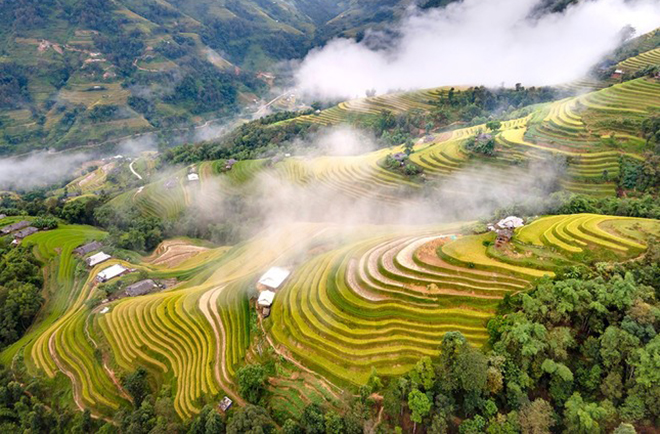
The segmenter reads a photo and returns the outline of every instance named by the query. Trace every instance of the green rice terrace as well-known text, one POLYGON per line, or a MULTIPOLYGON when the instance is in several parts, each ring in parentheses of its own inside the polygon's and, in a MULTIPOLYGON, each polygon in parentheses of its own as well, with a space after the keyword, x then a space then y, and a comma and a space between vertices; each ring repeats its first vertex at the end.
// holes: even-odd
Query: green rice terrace
POLYGON ((214 248, 198 246, 184 240, 165 241, 150 257, 128 256, 127 260, 111 259, 88 270, 72 250, 89 240, 103 240, 107 234, 91 227, 63 225, 54 230, 31 235, 24 241, 46 265, 46 303, 34 324, 21 340, 1 352, 0 359, 4 364, 21 364, 30 375, 70 383, 71 394, 61 398, 104 418, 129 405, 130 397, 117 379, 143 365, 156 382, 172 386, 175 410, 182 418, 197 414, 206 402, 215 402, 225 395, 243 404, 236 385, 236 369, 247 361, 260 360, 270 346, 278 355, 278 373, 270 382, 274 402, 294 417, 309 401, 336 406, 339 387, 365 384, 374 366, 381 376, 404 374, 423 356, 435 357, 438 343, 445 332, 460 330, 472 345, 481 346, 487 338, 485 325, 504 296, 528 290, 534 281, 553 276, 556 267, 596 260, 623 261, 643 255, 648 237, 660 235, 660 223, 654 220, 582 214, 542 217, 516 230, 511 244, 505 249, 494 248, 495 233, 464 235, 459 224, 430 227, 368 226, 346 228, 325 224, 293 224, 267 231, 237 246, 214 248), (97 273, 113 264, 121 264, 133 273, 174 282, 165 290, 145 295, 92 303, 98 291, 97 273), (258 276, 273 265, 287 266, 293 273, 277 293, 270 316, 255 323, 254 307, 249 301, 258 276))
MULTIPOLYGON (((407 176, 401 172, 388 169, 384 163, 389 156, 404 152, 403 145, 352 156, 289 157, 238 161, 227 171, 224 160, 204 162, 188 168, 199 173, 200 182, 188 182, 183 170, 137 190, 126 192, 112 201, 116 205, 133 205, 145 215, 175 217, 191 203, 191 197, 201 194, 212 198, 222 194, 248 194, 255 185, 273 179, 307 188, 324 188, 347 198, 368 200, 393 205, 412 200, 425 189, 433 188, 456 175, 466 172, 476 182, 515 186, 521 182, 533 182, 535 165, 551 160, 563 162, 558 174, 562 190, 600 197, 614 196, 617 192, 615 180, 621 173, 622 161, 642 162, 648 148, 644 138, 638 135, 639 125, 644 119, 660 110, 660 82, 654 79, 640 78, 589 93, 542 105, 529 115, 502 122, 497 131, 490 131, 485 124, 430 134, 416 141, 408 158, 424 175, 420 178, 407 176), (494 135, 495 151, 493 157, 475 157, 465 147, 478 134, 494 135)), ((414 98, 407 94, 379 98, 389 104, 417 104, 431 91, 423 91, 414 98)), ((353 107, 370 107, 374 97, 348 104, 353 107)), ((81 186, 89 179, 90 185, 103 179, 89 175, 78 182, 81 186)), ((306 115, 291 122, 315 121, 317 115, 306 115)))

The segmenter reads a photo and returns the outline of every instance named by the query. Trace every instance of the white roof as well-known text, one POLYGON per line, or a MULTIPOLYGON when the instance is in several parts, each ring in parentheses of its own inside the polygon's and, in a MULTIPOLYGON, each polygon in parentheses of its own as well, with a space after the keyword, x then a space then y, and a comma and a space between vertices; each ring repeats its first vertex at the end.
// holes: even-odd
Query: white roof
POLYGON ((121 265, 120 264, 117 264, 105 269, 98 274, 98 278, 99 277, 104 280, 109 280, 120 275, 126 271, 127 269, 121 265))
POLYGON ((622 72, 624 71, 620 69, 616 69, 615 72, 615 73, 620 74, 624 73, 622 72))
POLYGON ((109 307, 105 307, 99 312, 102 314, 104 314, 110 311, 110 308, 109 307))
POLYGON ((111 258, 111 256, 103 252, 98 253, 91 256, 86 259, 87 264, 92 267, 105 261, 111 258))
POLYGON ((258 305, 261 306, 265 306, 267 307, 272 305, 275 295, 274 291, 266 290, 262 292, 261 293, 258 299, 258 305))
POLYGON ((497 224, 500 228, 507 228, 511 229, 523 226, 525 224, 524 223, 523 219, 515 216, 509 216, 499 221, 497 224))
POLYGON ((187 177, 189 181, 195 181, 199 180, 199 176, 198 175, 194 173, 189 173, 187 177))
POLYGON ((275 289, 279 288, 286 278, 289 276, 290 272, 286 269, 279 267, 272 267, 260 278, 258 282, 259 284, 270 288, 275 289))

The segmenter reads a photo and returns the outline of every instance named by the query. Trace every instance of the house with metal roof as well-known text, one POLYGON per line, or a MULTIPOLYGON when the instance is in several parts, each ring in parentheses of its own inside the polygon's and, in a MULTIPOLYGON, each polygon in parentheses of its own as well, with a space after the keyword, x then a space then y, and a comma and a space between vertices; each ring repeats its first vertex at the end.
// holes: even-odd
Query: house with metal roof
POLYGON ((99 253, 93 255, 85 259, 85 261, 89 267, 93 267, 97 265, 110 259, 112 257, 111 256, 103 252, 99 252, 99 253))
POLYGON ((274 300, 275 294, 275 292, 269 290, 265 290, 260 293, 257 303, 260 307, 270 307, 272 304, 274 300))
POLYGON ((272 267, 263 275, 261 277, 258 282, 258 287, 264 289, 269 288, 273 290, 278 289, 287 278, 290 274, 290 271, 284 268, 278 267, 272 267))
POLYGON ((106 282, 114 278, 122 275, 128 272, 128 269, 119 264, 116 264, 109 267, 98 273, 97 278, 96 276, 97 281, 102 282, 106 282))

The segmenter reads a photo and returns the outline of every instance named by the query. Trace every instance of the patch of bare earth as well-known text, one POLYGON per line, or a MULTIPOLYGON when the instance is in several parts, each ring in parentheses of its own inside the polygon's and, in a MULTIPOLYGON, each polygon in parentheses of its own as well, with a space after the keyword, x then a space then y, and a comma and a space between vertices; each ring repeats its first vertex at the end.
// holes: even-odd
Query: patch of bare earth
POLYGON ((145 259, 145 262, 160 266, 175 267, 185 261, 199 254, 208 250, 209 248, 193 245, 183 240, 167 240, 160 244, 154 252, 154 253, 145 259))

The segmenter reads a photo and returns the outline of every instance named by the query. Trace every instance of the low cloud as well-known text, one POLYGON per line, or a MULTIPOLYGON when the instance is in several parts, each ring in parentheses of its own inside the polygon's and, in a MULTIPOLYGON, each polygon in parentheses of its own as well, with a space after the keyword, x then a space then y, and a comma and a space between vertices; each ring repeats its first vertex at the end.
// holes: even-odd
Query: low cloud
POLYGON ((580 78, 593 66, 621 42, 622 30, 631 25, 640 34, 655 29, 660 21, 660 3, 656 0, 601 0, 583 1, 559 13, 536 14, 543 0, 464 0, 440 9, 422 11, 414 9, 394 28, 387 32, 371 32, 360 42, 343 38, 332 40, 326 46, 311 51, 302 62, 295 75, 297 86, 302 93, 317 98, 340 98, 363 96, 368 89, 375 89, 379 93, 400 89, 428 88, 446 85, 512 85, 519 82, 529 85, 544 85, 561 83, 580 78))
MULTIPOLYGON (((559 188, 559 181, 564 174, 564 167, 561 161, 549 160, 522 166, 501 169, 486 165, 465 168, 447 177, 430 179, 422 188, 413 190, 380 189, 376 182, 360 182, 358 177, 352 182, 342 175, 343 169, 331 170, 317 178, 303 169, 309 162, 306 158, 292 158, 300 164, 300 169, 286 170, 278 163, 270 169, 262 170, 251 180, 238 186, 224 176, 204 180, 201 184, 192 184, 189 196, 191 200, 188 217, 194 220, 201 230, 211 224, 228 225, 240 231, 243 239, 267 228, 279 227, 298 222, 321 222, 348 227, 367 224, 404 225, 435 224, 457 221, 470 221, 490 216, 497 210, 517 204, 542 203, 550 194, 559 188), (297 173, 295 180, 287 177, 287 173, 297 173)), ((327 160, 328 166, 335 163, 331 160, 327 160)))
POLYGON ((143 152, 153 151, 157 151, 158 147, 155 134, 151 133, 147 133, 140 136, 133 137, 129 139, 123 140, 117 144, 116 151, 119 154, 126 156, 137 156, 143 152))
POLYGON ((321 131, 318 136, 313 138, 313 143, 310 147, 314 152, 322 155, 335 156, 348 156, 361 154, 377 149, 376 138, 371 134, 365 131, 357 129, 347 125, 343 125, 321 131))
POLYGON ((51 154, 47 152, 38 152, 23 158, 14 158, 0 159, 0 189, 21 191, 53 184, 68 178, 73 178, 73 175, 83 162, 89 159, 89 155, 79 154, 51 154))

